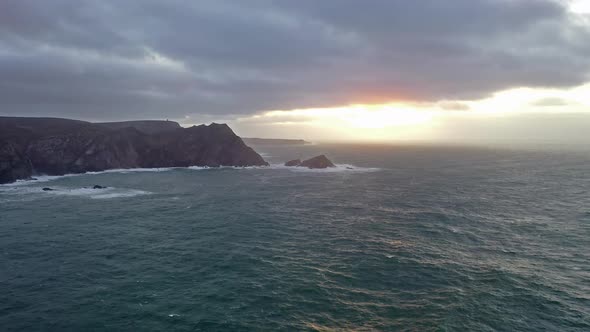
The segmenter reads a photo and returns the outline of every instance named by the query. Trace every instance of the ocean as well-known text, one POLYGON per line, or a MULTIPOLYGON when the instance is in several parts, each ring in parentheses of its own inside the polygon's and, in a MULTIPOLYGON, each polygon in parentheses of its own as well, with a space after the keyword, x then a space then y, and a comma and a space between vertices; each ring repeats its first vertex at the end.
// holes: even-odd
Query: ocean
POLYGON ((507 149, 449 146, 405 145, 320 144, 301 146, 265 146, 255 147, 274 166, 249 168, 122 170, 62 177, 39 176, 37 180, 0 186, 0 331, 590 331, 590 153, 586 151, 507 149), (323 152, 339 166, 329 170, 306 170, 279 166, 288 159, 312 157, 323 152), (107 189, 89 189, 94 185, 103 185, 107 189))

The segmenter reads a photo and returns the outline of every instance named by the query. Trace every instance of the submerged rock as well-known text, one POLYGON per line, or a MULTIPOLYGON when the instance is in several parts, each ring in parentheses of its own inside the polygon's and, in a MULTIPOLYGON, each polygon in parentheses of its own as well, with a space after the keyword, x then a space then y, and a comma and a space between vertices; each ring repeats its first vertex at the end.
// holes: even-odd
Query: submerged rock
POLYGON ((301 160, 299 159, 294 159, 296 160, 292 160, 285 163, 285 166, 291 167, 295 166, 299 166, 301 164, 301 160))
POLYGON ((312 169, 323 169, 327 168, 336 167, 325 155, 320 155, 304 161, 299 164, 298 166, 302 167, 306 167, 312 169))

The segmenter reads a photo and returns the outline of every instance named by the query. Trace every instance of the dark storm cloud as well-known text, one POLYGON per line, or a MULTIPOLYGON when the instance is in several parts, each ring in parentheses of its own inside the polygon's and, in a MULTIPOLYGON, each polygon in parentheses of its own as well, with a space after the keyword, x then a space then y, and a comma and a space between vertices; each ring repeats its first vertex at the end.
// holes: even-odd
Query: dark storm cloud
POLYGON ((0 2, 0 110, 1 114, 60 116, 99 120, 123 118, 180 118, 187 114, 219 115, 255 112, 259 110, 330 106, 347 103, 380 102, 400 99, 427 101, 480 98, 498 90, 519 86, 566 87, 587 82, 590 65, 590 30, 558 2, 537 0, 486 0, 422 1, 366 0, 317 1, 313 0, 255 1, 63 1, 4 0, 0 2))

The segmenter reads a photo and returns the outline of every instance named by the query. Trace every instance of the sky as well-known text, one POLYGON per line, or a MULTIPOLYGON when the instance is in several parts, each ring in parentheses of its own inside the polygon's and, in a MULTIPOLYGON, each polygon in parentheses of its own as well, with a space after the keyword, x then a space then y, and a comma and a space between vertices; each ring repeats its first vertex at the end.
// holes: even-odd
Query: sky
POLYGON ((522 140, 590 143, 590 0, 362 0, 209 0, 191 1, 175 0, 1 0, 0 5, 0 115, 62 117, 93 121, 111 121, 145 119, 171 119, 187 125, 225 121, 239 134, 245 136, 356 141, 432 140, 437 141, 522 140))

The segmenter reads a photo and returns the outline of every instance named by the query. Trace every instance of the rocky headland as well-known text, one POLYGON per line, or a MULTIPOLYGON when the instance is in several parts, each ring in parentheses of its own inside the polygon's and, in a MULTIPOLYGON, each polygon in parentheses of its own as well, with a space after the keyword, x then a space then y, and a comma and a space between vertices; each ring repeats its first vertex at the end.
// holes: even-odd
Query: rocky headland
POLYGON ((248 146, 225 124, 217 124, 203 125, 184 128, 174 121, 136 121, 105 123, 93 123, 68 119, 40 118, 0 117, 0 183, 7 183, 22 179, 28 179, 35 174, 58 175, 122 168, 143 168, 205 166, 213 167, 224 166, 264 166, 268 165, 261 156, 248 146))

